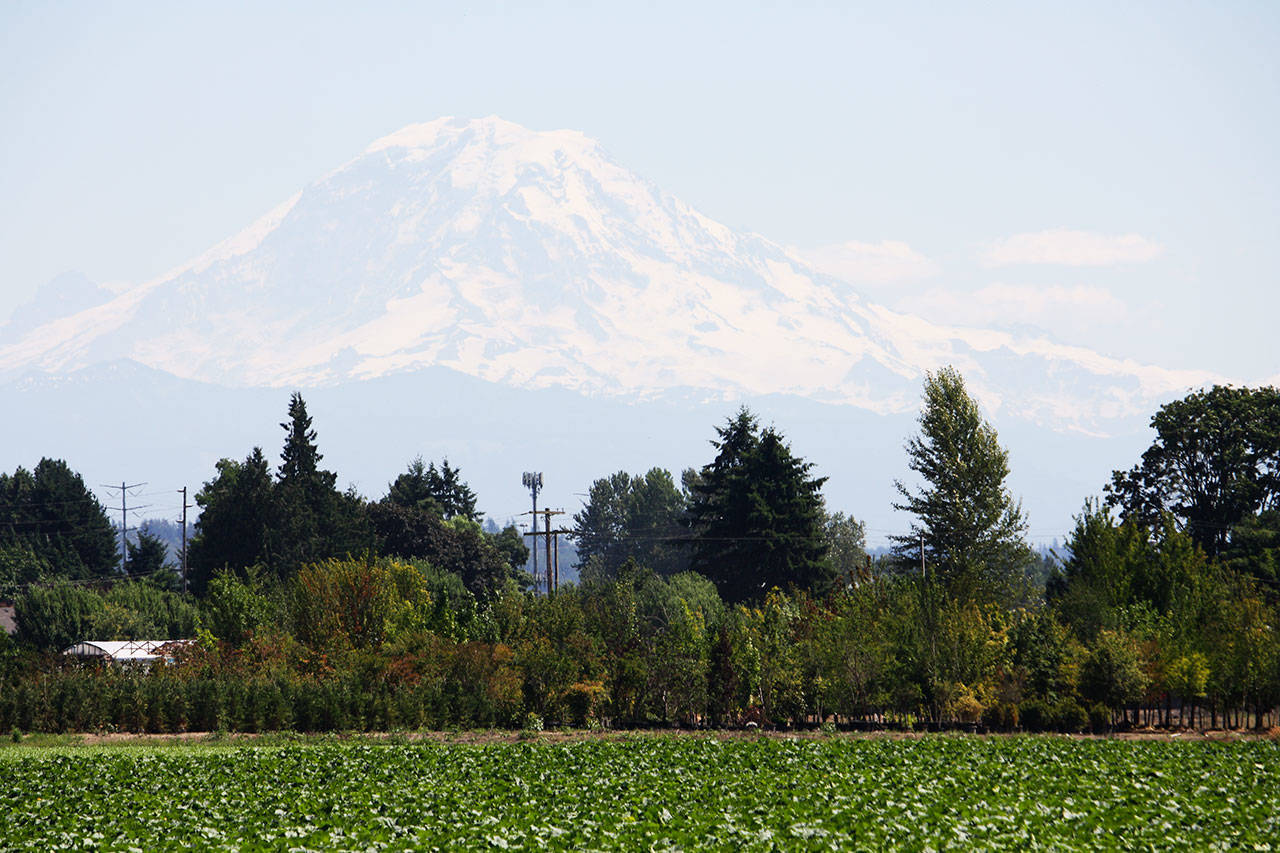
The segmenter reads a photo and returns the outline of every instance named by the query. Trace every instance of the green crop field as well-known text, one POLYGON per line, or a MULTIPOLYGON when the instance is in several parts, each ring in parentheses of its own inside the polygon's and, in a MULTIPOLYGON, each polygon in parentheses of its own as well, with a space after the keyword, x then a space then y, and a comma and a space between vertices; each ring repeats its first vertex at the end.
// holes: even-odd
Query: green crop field
POLYGON ((252 746, 0 748, 0 849, 279 849, 547 848, 690 849, 1023 848, 1040 845, 1057 849, 1267 847, 1280 839, 1280 748, 1275 742, 1132 742, 1046 738, 929 737, 917 739, 716 739, 657 736, 551 742, 464 744, 314 741, 252 746))

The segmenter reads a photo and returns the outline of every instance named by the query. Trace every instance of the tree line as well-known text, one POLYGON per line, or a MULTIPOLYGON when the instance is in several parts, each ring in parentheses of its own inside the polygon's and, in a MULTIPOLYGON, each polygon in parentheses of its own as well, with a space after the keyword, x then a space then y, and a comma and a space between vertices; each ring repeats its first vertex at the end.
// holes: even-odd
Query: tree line
POLYGON ((573 523, 583 579, 550 597, 535 595, 522 568, 528 553, 517 530, 484 531, 472 492, 454 467, 415 460, 376 502, 335 487, 301 396, 291 399, 279 469, 256 447, 242 462, 224 459, 196 498, 202 508, 191 550, 193 594, 183 596, 166 576, 125 577, 85 491, 65 463, 50 462, 0 479, 0 580, 16 593, 19 639, 0 650, 5 684, 0 724, 25 728, 280 728, 327 729, 520 724, 530 718, 568 725, 721 725, 985 726, 993 729, 1106 730, 1118 726, 1246 726, 1273 721, 1280 696, 1277 567, 1280 538, 1280 398, 1275 389, 1215 387, 1165 405, 1152 419, 1156 440, 1132 469, 1115 473, 1100 500, 1088 499, 1050 571, 1026 542, 1026 515, 1006 487, 1008 456, 957 372, 948 368, 927 376, 918 432, 906 445, 912 483, 899 483, 900 504, 914 521, 887 556, 871 560, 860 523, 825 506, 812 464, 795 454, 781 433, 743 409, 715 430, 713 458, 699 469, 613 474, 595 481, 573 523), (195 635, 196 645, 147 673, 71 665, 55 653, 76 640, 195 635), (103 590, 81 581, 92 576, 116 579, 103 590))

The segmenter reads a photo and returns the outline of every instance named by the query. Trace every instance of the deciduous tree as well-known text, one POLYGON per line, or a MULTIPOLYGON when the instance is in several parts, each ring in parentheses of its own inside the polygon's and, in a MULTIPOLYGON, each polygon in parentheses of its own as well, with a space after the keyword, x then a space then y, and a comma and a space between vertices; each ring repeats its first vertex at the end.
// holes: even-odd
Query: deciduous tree
POLYGON ((1027 525, 1020 503, 1013 499, 1004 483, 1009 473, 1008 452, 1000 446, 995 429, 982 418, 977 402, 969 395, 959 371, 947 366, 926 376, 923 409, 919 420, 921 432, 907 443, 908 466, 924 480, 925 486, 913 491, 900 481, 895 484, 904 501, 893 506, 915 516, 910 535, 894 537, 896 554, 913 567, 920 564, 922 546, 926 563, 951 595, 962 598, 1003 596, 1009 591, 1033 557, 1023 538, 1027 525))
POLYGON ((664 576, 681 572, 687 565, 688 555, 682 544, 685 497, 676 486, 670 472, 660 468, 654 468, 642 476, 633 476, 621 471, 593 482, 582 510, 574 515, 574 538, 577 544, 579 559, 590 566, 592 571, 603 577, 616 577, 620 567, 629 559, 664 576))
POLYGON ((1227 547, 1232 529, 1247 518, 1280 506, 1280 392, 1270 386, 1256 389, 1215 386, 1162 406, 1150 422, 1157 435, 1137 466, 1127 471, 1116 471, 1106 489, 1108 505, 1120 508, 1122 518, 1156 530, 1162 514, 1172 514, 1210 557, 1216 557, 1227 547))

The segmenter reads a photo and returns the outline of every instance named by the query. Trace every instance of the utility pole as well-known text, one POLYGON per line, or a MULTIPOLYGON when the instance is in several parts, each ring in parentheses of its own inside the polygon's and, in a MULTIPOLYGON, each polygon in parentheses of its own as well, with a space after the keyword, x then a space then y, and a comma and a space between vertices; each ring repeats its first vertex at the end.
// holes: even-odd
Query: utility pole
MULTIPOLYGON (((552 516, 564 515, 564 510, 546 509, 523 515, 534 515, 534 530, 523 535, 532 538, 531 549, 536 558, 539 544, 538 537, 544 537, 543 547, 545 551, 545 589, 548 596, 552 595, 558 587, 558 534, 571 532, 565 529, 552 529, 552 516), (544 519, 544 530, 537 530, 537 515, 542 515, 544 519), (553 559, 552 535, 557 537, 554 548, 556 553, 553 559)), ((535 568, 534 581, 535 593, 539 588, 542 582, 535 568)))
POLYGON ((565 514, 563 510, 552 510, 548 508, 543 510, 545 525, 544 535, 546 539, 545 543, 547 567, 547 583, 548 597, 558 588, 558 536, 563 530, 552 530, 551 520, 552 516, 565 514), (556 561, 553 567, 552 556, 552 535, 556 536, 555 548, 556 554, 556 561))
MULTIPOLYGON (((559 528, 549 532, 555 536, 554 557, 554 587, 558 592, 559 580, 559 536, 562 534, 572 534, 574 531, 568 528, 559 528)), ((562 510, 554 514, 563 514, 562 510)))
POLYGON ((545 535, 547 575, 547 593, 549 598, 553 593, 553 576, 551 538, 551 509, 544 510, 545 516, 545 535))
POLYGON ((925 561, 925 551, 924 534, 922 530, 920 534, 921 561, 922 579, 927 580, 927 573, 925 561))
POLYGON ((127 571, 127 502, 128 490, 146 485, 146 482, 130 485, 123 481, 119 486, 102 484, 102 488, 112 491, 119 489, 121 496, 121 510, 122 514, 121 525, 121 572, 127 571))
POLYGON ((187 545, 187 510, 189 506, 187 499, 187 494, 188 488, 185 486, 179 490, 182 496, 182 539, 181 562, 183 593, 189 593, 188 576, 187 545))
POLYGON ((533 546, 532 550, 534 587, 536 591, 538 574, 537 543, 538 530, 537 525, 537 496, 542 487, 542 472, 523 472, 522 477, 522 484, 530 489, 532 498, 532 531, 529 535, 533 537, 532 542, 533 546))

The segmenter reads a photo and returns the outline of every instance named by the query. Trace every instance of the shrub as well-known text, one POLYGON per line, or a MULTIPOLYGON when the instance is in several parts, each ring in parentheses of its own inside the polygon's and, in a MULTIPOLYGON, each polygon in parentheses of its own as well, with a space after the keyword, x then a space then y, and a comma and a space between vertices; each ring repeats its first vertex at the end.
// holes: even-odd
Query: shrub
POLYGON ((1105 705, 1101 703, 1096 703, 1088 709, 1088 716, 1089 726, 1092 732, 1097 733, 1106 733, 1112 730, 1111 722, 1112 718, 1111 710, 1105 705))
POLYGON ((1079 733, 1092 726, 1090 716, 1080 704, 1074 699, 1069 698, 1060 701, 1054 710, 1055 727, 1058 731, 1070 733, 1079 733))

